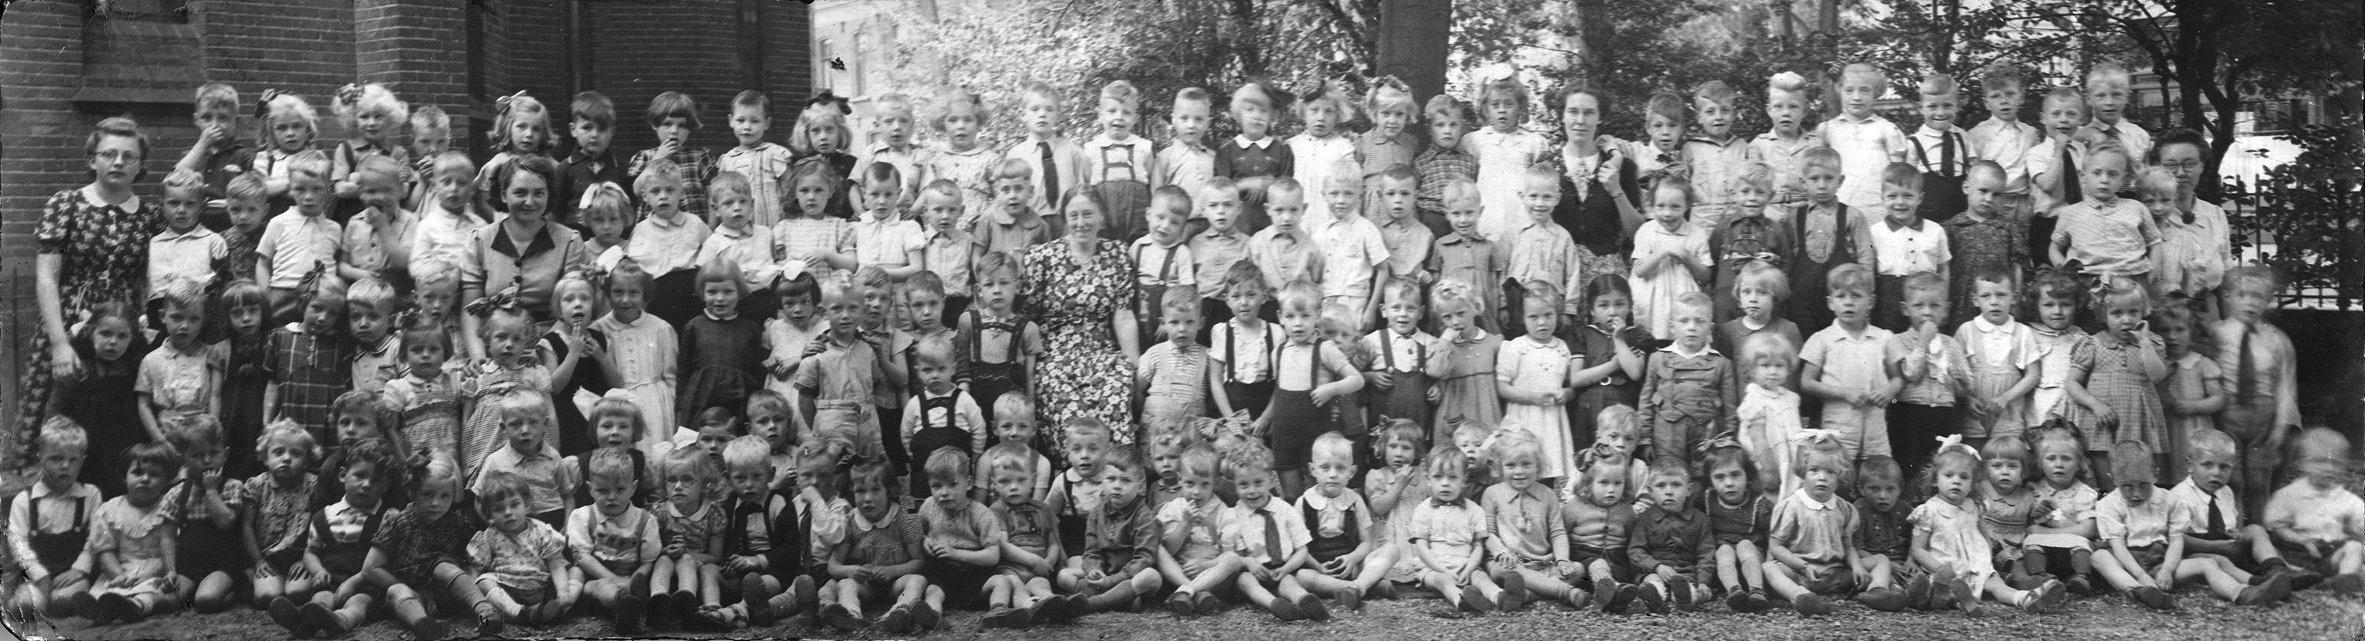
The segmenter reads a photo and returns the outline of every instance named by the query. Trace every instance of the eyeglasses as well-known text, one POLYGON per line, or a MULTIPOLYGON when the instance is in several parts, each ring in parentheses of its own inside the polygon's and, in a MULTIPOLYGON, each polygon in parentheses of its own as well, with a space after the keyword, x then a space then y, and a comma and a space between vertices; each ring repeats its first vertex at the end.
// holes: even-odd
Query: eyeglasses
POLYGON ((139 162, 143 155, 136 151, 118 150, 94 152, 93 157, 98 160, 110 162, 139 162))
POLYGON ((2201 169, 2205 164, 2198 160, 2190 160, 2188 161, 2177 161, 2160 163, 2160 167, 2173 171, 2191 171, 2201 169))

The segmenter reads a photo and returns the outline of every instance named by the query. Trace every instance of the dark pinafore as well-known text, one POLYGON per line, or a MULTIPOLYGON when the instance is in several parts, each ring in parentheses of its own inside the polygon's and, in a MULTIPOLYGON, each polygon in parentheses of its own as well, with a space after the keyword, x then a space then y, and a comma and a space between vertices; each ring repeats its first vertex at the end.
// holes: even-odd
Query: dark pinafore
POLYGON ((1277 386, 1282 355, 1289 347, 1285 345, 1274 351, 1271 361, 1276 372, 1269 419, 1271 448, 1274 454, 1275 470, 1302 470, 1308 465, 1312 442, 1321 434, 1337 429, 1332 411, 1317 404, 1311 399, 1311 390, 1323 383, 1320 350, 1327 341, 1318 341, 1307 347, 1314 351, 1308 362, 1309 389, 1291 390, 1277 386))
POLYGON ((1941 134, 1951 144, 1941 147, 1935 163, 1929 162, 1933 157, 1918 136, 1907 136, 1919 156, 1924 159, 1921 176, 1922 182, 1922 199, 1916 213, 1925 221, 1943 222, 1968 209, 1967 197, 1964 191, 1966 159, 1963 153, 1965 147, 1960 130, 1950 130, 1941 134))
MULTIPOLYGON (((1413 363, 1399 363, 1394 343, 1396 339, 1395 332, 1384 330, 1380 333, 1381 356, 1387 372, 1393 380, 1393 386, 1386 394, 1380 416, 1392 419, 1409 419, 1422 426, 1430 425, 1432 410, 1426 394, 1432 383, 1424 367, 1428 357, 1427 345, 1416 342, 1413 363)), ((1372 417, 1376 428, 1379 417, 1372 417)))
POLYGON ((1030 322, 1022 316, 1013 316, 1006 319, 986 322, 978 311, 973 309, 967 312, 972 334, 967 341, 970 351, 968 355, 970 376, 969 389, 989 425, 995 423, 994 405, 1002 395, 1013 391, 1024 392, 1027 388, 1021 350, 1024 340, 1024 331, 1030 322), (1003 361, 998 363, 985 361, 982 354, 983 335, 986 330, 998 330, 1009 334, 1003 361))
MULTIPOLYGON (((1168 287, 1166 283, 1174 278, 1174 269, 1178 246, 1167 250, 1153 282, 1142 282, 1137 286, 1136 311, 1137 335, 1145 344, 1151 342, 1161 328, 1162 310, 1162 300, 1168 287)), ((1134 263, 1139 265, 1147 246, 1135 246, 1134 263)))
POLYGON ((972 434, 958 427, 957 407, 960 397, 958 393, 933 398, 924 392, 919 397, 918 415, 912 418, 917 424, 917 428, 909 438, 907 446, 915 471, 911 476, 911 496, 924 497, 929 495, 927 474, 916 471, 924 468, 929 457, 938 449, 952 448, 975 457, 977 453, 971 451, 972 434), (935 423, 930 418, 939 414, 945 417, 942 424, 935 423))
MULTIPOLYGON (((1361 543, 1363 534, 1356 526, 1359 519, 1354 507, 1350 506, 1344 509, 1343 524, 1337 536, 1325 537, 1321 534, 1320 520, 1321 510, 1314 508, 1310 503, 1300 502, 1301 516, 1311 537, 1306 548, 1313 562, 1318 564, 1342 557, 1354 551, 1361 543)), ((1330 499, 1340 501, 1343 497, 1330 499)))
MULTIPOLYGON (((1239 329, 1235 324, 1228 328, 1224 349, 1224 360, 1223 389, 1219 392, 1225 395, 1235 412, 1245 411, 1250 418, 1262 417, 1276 388, 1275 376, 1267 375, 1263 380, 1252 382, 1242 382, 1236 377, 1239 329)), ((1271 355, 1276 354, 1274 338, 1277 328, 1268 324, 1262 340, 1261 353, 1268 356, 1267 368, 1271 367, 1271 355)))
POLYGON ((1789 271, 1793 293, 1787 301, 1788 318, 1800 326, 1800 332, 1810 335, 1830 325, 1834 319, 1827 301, 1827 272, 1839 265, 1856 262, 1853 242, 1852 213, 1845 205, 1838 205, 1831 237, 1823 257, 1816 256, 1808 233, 1807 214, 1813 206, 1804 204, 1792 216, 1799 248, 1789 271))
POLYGON ((77 527, 61 532, 46 532, 42 530, 42 518, 38 503, 28 495, 24 500, 28 501, 27 510, 30 515, 28 539, 37 559, 53 577, 71 568, 87 544, 90 533, 86 520, 90 508, 89 501, 81 497, 76 497, 72 521, 77 527))

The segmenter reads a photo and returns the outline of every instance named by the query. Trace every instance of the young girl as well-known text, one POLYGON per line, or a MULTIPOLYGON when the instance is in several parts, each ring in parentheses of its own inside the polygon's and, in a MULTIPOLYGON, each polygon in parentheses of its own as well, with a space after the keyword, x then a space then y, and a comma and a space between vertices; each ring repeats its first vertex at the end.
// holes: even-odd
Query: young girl
MULTIPOLYGON (((224 356, 220 393, 220 417, 224 441, 228 443, 253 442, 260 433, 264 420, 264 391, 268 384, 266 361, 268 303, 265 289, 251 279, 242 278, 231 282, 220 292, 215 304, 226 331, 224 338, 212 347, 224 356)), ((225 463, 225 469, 232 478, 243 478, 261 472, 261 467, 253 454, 242 448, 232 448, 225 463)))
POLYGON ((785 266, 793 263, 801 265, 803 271, 824 279, 844 274, 833 266, 852 260, 838 253, 850 240, 851 226, 848 220, 830 213, 830 204, 844 198, 845 180, 828 162, 803 162, 791 173, 792 197, 789 210, 772 229, 775 257, 785 266))
MULTIPOLYGON (((480 329, 486 349, 486 360, 470 365, 462 374, 457 387, 469 410, 460 431, 457 447, 463 478, 475 479, 487 456, 507 446, 508 439, 503 434, 501 397, 518 390, 547 393, 552 380, 549 372, 527 347, 534 326, 522 312, 509 309, 494 309, 487 312, 489 316, 480 329)), ((557 434, 545 434, 544 442, 556 442, 557 434)))
POLYGON ((1728 439, 1712 440, 1701 460, 1710 493, 1703 501, 1714 545, 1715 576, 1726 593, 1728 607, 1737 612, 1762 612, 1771 606, 1766 597, 1762 561, 1774 503, 1773 489, 1781 484, 1760 485, 1760 469, 1753 462, 1749 447, 1728 439))
MULTIPOLYGON (((2152 306, 2147 288, 2133 279, 2110 277, 2097 301, 2097 312, 2105 317, 2108 330, 2094 336, 2093 368, 2085 387, 2090 397, 2099 403, 2086 406, 2100 426, 2088 426, 2096 433, 2113 435, 2113 441, 2140 441, 2151 451, 2165 457, 2167 420, 2161 408, 2158 384, 2168 375, 2163 340, 2145 327, 2152 306)), ((2105 469, 2106 457, 2092 462, 2096 469, 2105 469)), ((2164 462, 2155 461, 2154 468, 2166 466, 2164 462)), ((2097 454, 2107 454, 2107 450, 2098 450, 2097 454)))
POLYGON ((318 114, 302 97, 272 89, 265 89, 257 105, 257 114, 265 125, 258 128, 258 151, 250 168, 252 172, 262 177, 269 197, 267 212, 281 212, 295 206, 288 193, 291 183, 289 170, 294 156, 310 150, 318 133, 318 114))
POLYGON ((462 488, 457 466, 446 455, 432 457, 415 479, 416 495, 408 508, 387 515, 372 543, 372 555, 381 557, 383 564, 362 573, 369 586, 384 590, 389 610, 420 639, 439 639, 450 633, 449 626, 430 614, 440 602, 471 610, 478 620, 477 633, 481 636, 499 635, 504 619, 478 587, 478 577, 467 569, 473 563, 466 547, 480 526, 473 509, 458 505, 462 488))
POLYGON ((557 139, 556 130, 549 111, 542 102, 522 91, 496 100, 494 126, 486 133, 497 154, 480 166, 473 189, 477 195, 476 211, 498 211, 489 200, 490 196, 506 193, 507 184, 513 172, 511 166, 527 156, 548 156, 557 139))
POLYGON ((1433 288, 1432 297, 1441 329, 1439 340, 1441 347, 1431 353, 1425 367, 1426 376, 1434 381, 1438 396, 1434 420, 1430 426, 1429 441, 1436 443, 1452 443, 1460 426, 1475 423, 1493 426, 1501 420, 1502 406, 1496 369, 1502 339, 1477 326, 1477 315, 1493 311, 1482 310, 1473 284, 1450 279, 1441 281, 1433 288))
POLYGON ((1588 600, 1584 591, 1562 580, 1577 571, 1578 565, 1571 560, 1565 517, 1552 482, 1537 477, 1548 453, 1537 438, 1525 431, 1509 430, 1499 435, 1492 445, 1494 467, 1502 482, 1483 491, 1480 503, 1488 513, 1492 534, 1484 544, 1490 554, 1494 577, 1510 595, 1508 609, 1515 609, 1526 598, 1545 598, 1580 607, 1588 600))
POLYGON ((220 382, 222 377, 222 355, 202 342, 200 335, 205 322, 206 300, 193 280, 172 280, 165 284, 160 309, 166 336, 164 343, 141 359, 135 390, 140 398, 139 413, 150 441, 163 441, 166 436, 165 423, 178 418, 194 415, 218 415, 220 382))
POLYGON ((790 140, 792 163, 796 168, 791 174, 798 176, 798 189, 802 191, 808 164, 818 168, 818 175, 827 178, 834 187, 822 207, 816 209, 803 202, 804 195, 798 195, 799 205, 805 216, 849 220, 854 217, 854 210, 848 196, 857 159, 846 151, 853 143, 853 137, 845 118, 851 114, 851 108, 843 99, 824 91, 809 99, 796 124, 790 140))
POLYGON ((587 252, 594 257, 593 266, 600 273, 612 272, 624 257, 628 242, 622 235, 633 224, 627 213, 632 204, 623 187, 614 182, 599 182, 588 186, 576 206, 576 215, 582 226, 589 231, 585 240, 587 252))
POLYGON ((1571 561, 1582 568, 1582 574, 1572 573, 1571 582, 1581 584, 1589 579, 1594 606, 1604 612, 1623 612, 1628 604, 1643 593, 1632 582, 1634 575, 1625 555, 1630 529, 1635 520, 1635 495, 1630 489, 1631 459, 1621 453, 1591 460, 1577 472, 1571 485, 1575 495, 1566 501, 1564 519, 1568 526, 1571 561))
POLYGON ((402 360, 407 369, 405 376, 387 383, 383 396, 388 407, 399 413, 399 425, 411 451, 424 458, 439 456, 457 461, 462 416, 461 399, 456 382, 459 377, 445 368, 451 348, 450 337, 439 327, 416 324, 402 331, 402 360))
MULTIPOLYGON (((380 156, 395 160, 401 168, 409 165, 409 150, 393 143, 394 135, 409 118, 409 107, 382 83, 348 84, 340 88, 334 98, 332 108, 352 137, 339 143, 331 155, 333 188, 337 203, 331 214, 340 224, 368 207, 359 200, 361 188, 355 175, 365 157, 380 156)), ((410 182, 411 178, 403 178, 402 182, 410 182)))
POLYGON ((2077 593, 2091 593, 2092 548, 2098 535, 2093 512, 2100 495, 2088 483, 2085 468, 2087 446, 2081 429, 2056 418, 2030 432, 2043 482, 2032 488, 2037 501, 2036 514, 2023 548, 2023 564, 2031 575, 2053 574, 2077 593))
POLYGON ((1951 594, 1955 603, 1974 618, 1991 613, 1979 600, 1984 595, 2025 610, 2042 612, 2057 609, 2067 597, 2061 582, 2049 580, 2032 590, 2014 589, 1997 575, 1989 553, 1990 543, 1982 523, 1983 504, 1973 497, 1985 485, 1985 470, 1978 453, 1962 443, 1959 436, 1944 437, 1928 469, 1923 487, 1931 496, 1908 516, 1913 525, 1910 558, 1931 573, 1926 578, 1951 594))
POLYGON ((1001 157, 995 147, 985 144, 980 134, 988 128, 991 117, 977 93, 954 87, 941 95, 936 103, 938 110, 929 123, 940 136, 938 144, 922 151, 918 161, 925 184, 944 179, 954 181, 965 204, 964 211, 958 218, 965 223, 982 216, 993 201, 991 172, 994 165, 1001 157))
MULTIPOLYGON (((963 350, 969 369, 969 387, 974 399, 999 399, 1010 393, 1029 394, 1032 390, 1030 372, 1034 371, 1034 360, 1044 347, 1041 328, 1013 309, 1023 273, 1019 257, 1004 252, 989 252, 977 257, 974 263, 974 305, 960 318, 955 344, 963 350)), ((1000 424, 999 400, 984 412, 986 420, 1000 424)), ((1225 401, 1219 392, 1216 400, 1219 405, 1225 401)), ((1020 417, 1031 425, 1033 416, 1020 417)))
POLYGON ((123 461, 115 455, 128 447, 152 439, 140 426, 140 400, 136 392, 136 380, 146 346, 136 320, 138 312, 130 303, 106 302, 93 306, 90 317, 73 339, 73 349, 84 364, 78 378, 56 380, 49 401, 48 414, 66 417, 89 430, 89 456, 81 477, 109 493, 119 494, 124 473, 123 461))
POLYGON ((1989 539, 1994 566, 2008 569, 2006 584, 2023 589, 2042 583, 2029 570, 2031 558, 2024 555, 2024 548, 2033 523, 2049 516, 2037 511, 2039 505, 2030 476, 2039 472, 2036 454, 2029 441, 2017 433, 1988 438, 1980 448, 1980 459, 1984 462, 1987 482, 1978 492, 1983 532, 1989 539))
POLYGON ((1637 324, 1659 339, 1670 339, 1678 299, 1686 294, 1702 291, 1700 283, 1708 278, 1715 261, 1708 248, 1709 232, 1688 220, 1688 211, 1694 197, 1689 179, 1674 175, 1659 181, 1649 192, 1651 196, 1647 209, 1653 224, 1645 224, 1635 231, 1632 286, 1637 324))
POLYGON ((352 346, 346 335, 344 323, 346 285, 338 276, 316 270, 301 287, 302 321, 272 330, 267 348, 269 380, 264 392, 267 417, 292 419, 314 433, 316 439, 336 446, 329 424, 329 409, 335 397, 350 387, 352 346))
POLYGON ((726 261, 710 263, 700 272, 697 282, 705 308, 704 313, 684 326, 681 333, 680 368, 685 374, 677 410, 677 420, 684 425, 694 424, 695 413, 710 407, 744 408, 748 392, 760 388, 763 377, 763 327, 757 319, 740 315, 738 304, 744 283, 737 265, 726 261))
POLYGON ((1225 305, 1233 316, 1210 330, 1210 371, 1221 371, 1210 383, 1218 416, 1229 419, 1245 416, 1251 419, 1262 416, 1272 396, 1273 378, 1269 357, 1278 343, 1277 336, 1281 332, 1260 317, 1260 311, 1270 297, 1270 290, 1259 268, 1251 261, 1243 260, 1233 264, 1223 277, 1225 305))
POLYGON ((1320 332, 1320 290, 1315 284, 1300 280, 1291 283, 1280 292, 1280 323, 1288 339, 1272 353, 1276 387, 1264 413, 1255 420, 1253 432, 1270 435, 1273 446, 1275 470, 1280 473, 1282 496, 1301 494, 1308 484, 1306 466, 1314 438, 1337 427, 1331 411, 1332 401, 1360 389, 1363 381, 1343 351, 1323 338, 1320 332))
POLYGON ((241 489, 237 480, 225 475, 223 434, 218 422, 210 415, 192 415, 169 424, 166 434, 173 449, 186 455, 183 480, 165 495, 166 517, 177 524, 176 536, 179 601, 202 613, 222 612, 230 606, 237 577, 244 573, 237 550, 243 533, 238 527, 241 489))
POLYGON ((665 544, 651 576, 647 606, 652 620, 651 627, 657 627, 657 621, 669 619, 684 622, 696 620, 695 613, 720 610, 720 571, 716 563, 721 557, 728 514, 708 493, 720 480, 717 459, 702 448, 684 447, 667 452, 661 468, 662 484, 669 502, 657 511, 665 544))
POLYGON ((1351 136, 1346 135, 1339 125, 1353 117, 1349 100, 1339 88, 1326 80, 1301 93, 1295 104, 1303 128, 1299 134, 1286 140, 1293 154, 1293 170, 1291 176, 1301 184, 1315 190, 1306 194, 1305 217, 1319 225, 1333 220, 1336 209, 1360 205, 1360 199, 1343 203, 1332 203, 1327 193, 1331 180, 1342 177, 1348 181, 1347 193, 1358 193, 1362 182, 1353 160, 1355 148, 1351 136))
POLYGON ((1495 370, 1499 396, 1507 403, 1502 422, 1507 429, 1523 429, 1533 434, 1540 451, 1538 477, 1549 487, 1556 487, 1574 468, 1574 445, 1568 441, 1568 423, 1564 405, 1569 399, 1569 367, 1574 356, 1566 343, 1555 336, 1562 299, 1558 288, 1550 283, 1535 281, 1524 284, 1527 293, 1521 315, 1527 333, 1504 343, 1497 357, 1495 370))
POLYGON ((319 458, 318 443, 308 431, 292 421, 282 420, 271 424, 256 441, 256 455, 267 471, 248 479, 241 485, 246 558, 253 560, 253 569, 248 573, 255 609, 262 610, 285 594, 308 594, 321 578, 303 564, 310 504, 317 478, 311 470, 319 458))
POLYGON ((1463 147, 1478 160, 1477 183, 1485 197, 1478 230, 1498 242, 1505 242, 1530 219, 1518 196, 1530 165, 1550 157, 1552 150, 1541 133, 1521 129, 1528 117, 1529 95, 1526 86, 1514 75, 1489 81, 1481 90, 1478 101, 1485 126, 1463 137, 1463 147))
POLYGON ((745 175, 734 172, 722 172, 707 185, 710 218, 716 224, 699 249, 699 262, 703 265, 728 262, 740 269, 742 280, 739 308, 758 323, 776 314, 778 302, 771 288, 782 272, 772 253, 772 236, 770 228, 757 224, 751 209, 752 182, 745 175))
POLYGON ((1640 403, 1640 381, 1644 377, 1647 353, 1658 346, 1649 334, 1634 323, 1631 315, 1633 296, 1629 279, 1619 274, 1598 274, 1586 283, 1584 294, 1585 325, 1574 330, 1570 346, 1580 360, 1571 366, 1570 383, 1576 394, 1569 406, 1572 444, 1593 442, 1598 427, 1596 420, 1602 411, 1614 405, 1633 407, 1640 403))
POLYGON ((2224 378, 2214 358, 2200 349, 2200 333, 2206 331, 2198 317, 2196 303, 2181 292, 2170 292, 2152 318, 2151 325, 2164 342, 2167 377, 2161 386, 2161 400, 2166 416, 2167 478, 2187 477, 2187 464, 2193 460, 2190 437, 2206 429, 2215 429, 2215 415, 2226 406, 2224 378))
POLYGON ((1738 444, 1746 452, 1756 468, 1779 480, 1759 487, 1765 494, 1775 499, 1788 495, 1798 488, 1794 480, 1791 442, 1803 431, 1800 395, 1790 388, 1791 373, 1797 361, 1796 349, 1788 339, 1778 335, 1762 334, 1751 337, 1741 345, 1740 374, 1747 381, 1734 412, 1738 428, 1738 444))
MULTIPOLYGON (((2077 322, 2078 311, 2086 305, 2086 291, 2073 275, 2060 270, 2041 270, 2030 286, 2036 295, 2025 300, 2037 322, 2032 328, 2040 357, 2035 366, 2040 378, 2031 398, 2027 420, 2029 424, 2041 424, 2057 417, 2066 418, 2078 429, 2090 430, 2098 428, 2083 412, 2093 404, 2085 388, 2088 373, 2094 366, 2095 341, 2077 322)), ((2093 441, 2093 435, 2090 431, 2085 440, 2093 441)))
POLYGON ((94 560, 93 589, 76 597, 78 609, 95 625, 118 621, 131 622, 167 612, 181 605, 174 582, 177 577, 177 523, 170 518, 171 511, 161 499, 173 481, 184 473, 182 456, 163 441, 137 444, 122 454, 126 457, 125 494, 105 502, 98 510, 86 552, 94 560))
POLYGON ((780 281, 774 291, 779 304, 777 315, 764 321, 763 340, 769 351, 763 363, 769 376, 764 381, 763 388, 777 393, 788 400, 798 398, 793 382, 797 368, 806 354, 806 349, 830 330, 819 311, 819 275, 810 271, 780 281))
POLYGON ((672 438, 678 423, 673 411, 679 346, 673 326, 645 310, 648 289, 654 284, 650 274, 628 260, 610 273, 607 288, 611 311, 594 324, 595 330, 608 338, 608 346, 601 367, 613 388, 627 392, 644 415, 643 430, 636 448, 651 457, 659 455, 659 445, 672 438))
POLYGON ((478 587, 501 619, 529 622, 553 621, 566 612, 580 594, 579 575, 568 570, 565 555, 567 547, 564 537, 547 523, 530 516, 529 496, 533 491, 524 477, 500 471, 489 475, 476 484, 488 527, 476 533, 467 544, 468 555, 484 570, 476 577, 478 587))
POLYGON ((556 412, 557 445, 562 456, 572 456, 587 453, 594 447, 589 423, 576 399, 580 393, 603 394, 609 386, 597 363, 606 350, 606 337, 591 326, 599 302, 592 276, 579 271, 572 271, 562 277, 554 287, 555 323, 537 345, 538 361, 551 375, 549 386, 556 412))
POLYGON ((1428 431, 1427 426, 1409 419, 1391 418, 1381 424, 1375 441, 1380 463, 1366 472, 1361 489, 1366 495, 1376 527, 1372 536, 1379 545, 1390 546, 1400 557, 1398 562, 1388 570, 1390 580, 1380 589, 1384 592, 1391 591, 1394 584, 1414 583, 1418 580, 1416 564, 1410 562, 1412 553, 1406 546, 1412 514, 1429 490, 1423 463, 1420 458, 1428 431))

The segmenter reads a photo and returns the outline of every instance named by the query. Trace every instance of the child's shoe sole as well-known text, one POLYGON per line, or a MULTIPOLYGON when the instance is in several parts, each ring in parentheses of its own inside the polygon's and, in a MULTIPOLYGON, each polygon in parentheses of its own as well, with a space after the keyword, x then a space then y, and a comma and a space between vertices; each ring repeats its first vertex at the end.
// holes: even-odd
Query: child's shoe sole
POLYGON ((269 608, 269 614, 272 620, 287 630, 295 637, 302 638, 311 636, 314 630, 304 619, 300 614, 299 607, 290 600, 283 597, 278 597, 271 602, 269 608))
POLYGON ((1298 599, 1296 603, 1299 610, 1307 619, 1315 621, 1329 621, 1332 616, 1327 606, 1322 602, 1320 598, 1312 594, 1307 594, 1298 599))

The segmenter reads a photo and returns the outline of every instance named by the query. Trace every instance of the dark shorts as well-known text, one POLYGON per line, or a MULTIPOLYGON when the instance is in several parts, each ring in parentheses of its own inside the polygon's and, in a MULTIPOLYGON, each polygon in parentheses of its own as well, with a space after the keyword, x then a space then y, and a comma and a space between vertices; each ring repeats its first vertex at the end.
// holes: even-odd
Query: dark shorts
POLYGON ((503 585, 503 590, 517 603, 523 605, 530 605, 543 603, 555 599, 556 594, 551 584, 546 583, 540 587, 532 589, 526 589, 503 585))
POLYGON ((969 610, 983 610, 987 605, 984 589, 985 582, 995 575, 997 568, 993 566, 980 566, 951 562, 930 562, 925 572, 928 580, 941 588, 945 595, 947 608, 969 610))
POLYGON ((1828 596, 1846 596, 1854 594, 1858 585, 1857 577, 1849 566, 1843 563, 1824 570, 1822 577, 1809 577, 1803 582, 1803 587, 1816 594, 1828 596))
POLYGON ((2157 568, 2165 559, 2167 544, 2163 541, 2146 546, 2129 548, 2130 552, 2145 573, 2149 573, 2157 568))

